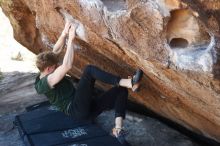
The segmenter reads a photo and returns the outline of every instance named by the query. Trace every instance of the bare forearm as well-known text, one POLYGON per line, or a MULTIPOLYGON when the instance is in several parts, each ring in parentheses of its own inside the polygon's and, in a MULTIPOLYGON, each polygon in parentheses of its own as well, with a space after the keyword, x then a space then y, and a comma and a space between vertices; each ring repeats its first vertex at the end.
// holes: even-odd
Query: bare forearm
MULTIPOLYGON (((68 31, 68 35, 69 33, 68 38, 69 38, 68 40, 66 53, 65 53, 62 65, 61 65, 55 69, 55 71, 53 73, 49 74, 48 79, 48 84, 52 87, 62 80, 63 78, 66 74, 72 67, 74 56, 74 52, 73 45, 72 41, 73 41, 75 37, 75 33, 76 27, 75 25, 66 23, 63 31, 66 35, 68 31)), ((55 44, 55 52, 57 48, 61 48, 58 46, 62 44, 62 40, 65 41, 62 37, 58 39, 57 44, 56 46, 55 44)))
POLYGON ((63 65, 70 69, 72 67, 74 56, 74 52, 72 40, 75 38, 72 39, 69 39, 68 41, 67 48, 63 61, 63 65))
POLYGON ((65 42, 66 36, 67 35, 62 33, 58 39, 56 43, 53 48, 53 52, 56 54, 59 54, 62 50, 65 42))

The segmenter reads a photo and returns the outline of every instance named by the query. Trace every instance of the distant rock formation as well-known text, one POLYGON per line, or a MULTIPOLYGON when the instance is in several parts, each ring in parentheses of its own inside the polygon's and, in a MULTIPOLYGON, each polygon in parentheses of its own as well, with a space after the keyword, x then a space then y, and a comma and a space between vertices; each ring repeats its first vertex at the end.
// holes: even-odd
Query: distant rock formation
POLYGON ((130 92, 132 99, 144 105, 157 113, 174 121, 196 132, 216 140, 220 142, 220 43, 219 39, 220 15, 220 0, 211 0, 207 1, 201 0, 101 0, 76 0, 72 1, 54 0, 0 0, 0 5, 5 13, 9 18, 14 30, 14 37, 23 45, 36 54, 45 50, 51 50, 54 44, 61 32, 64 25, 64 19, 71 19, 79 22, 80 27, 77 31, 78 36, 75 47, 82 48, 75 54, 75 63, 70 74, 78 78, 86 64, 93 64, 113 73, 126 77, 132 73, 137 68, 142 68, 145 74, 142 84, 141 92, 135 93, 130 92))

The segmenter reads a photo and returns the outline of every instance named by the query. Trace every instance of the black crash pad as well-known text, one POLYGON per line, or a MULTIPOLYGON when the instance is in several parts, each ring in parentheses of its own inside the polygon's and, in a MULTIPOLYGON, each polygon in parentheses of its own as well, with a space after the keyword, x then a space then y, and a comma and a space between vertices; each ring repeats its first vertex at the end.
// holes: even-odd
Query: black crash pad
POLYGON ((50 104, 50 102, 49 101, 45 101, 43 102, 37 103, 30 106, 26 107, 26 111, 29 111, 27 112, 32 111, 39 108, 49 106, 50 104))
POLYGON ((59 111, 55 107, 51 105, 46 105, 48 106, 39 106, 40 108, 35 109, 26 113, 16 116, 15 120, 15 124, 20 126, 18 126, 18 127, 20 134, 20 135, 31 134, 46 132, 54 131, 72 128, 82 125, 90 124, 87 122, 78 121, 76 120, 71 117, 67 116, 63 113, 59 111))
POLYGON ((44 133, 34 134, 28 135, 27 140, 26 138, 27 142, 25 143, 31 143, 38 146, 49 145, 47 146, 53 145, 57 145, 69 143, 73 142, 84 141, 90 139, 95 139, 98 137, 108 136, 107 135, 105 131, 104 131, 100 128, 94 125, 88 125, 81 127, 77 127, 60 131, 56 131, 44 133))
POLYGON ((112 137, 106 132, 97 125, 90 122, 84 121, 79 121, 71 117, 67 116, 63 113, 59 111, 53 106, 52 106, 47 102, 42 102, 44 103, 36 104, 26 108, 27 112, 23 114, 16 116, 15 120, 15 124, 18 129, 21 136, 26 146, 56 146, 54 145, 63 146, 122 146, 117 140, 116 138, 112 137))
POLYGON ((78 141, 66 144, 59 145, 62 146, 121 146, 118 141, 114 138, 110 136, 104 136, 102 137, 97 137, 92 139, 88 139, 83 141, 78 141))

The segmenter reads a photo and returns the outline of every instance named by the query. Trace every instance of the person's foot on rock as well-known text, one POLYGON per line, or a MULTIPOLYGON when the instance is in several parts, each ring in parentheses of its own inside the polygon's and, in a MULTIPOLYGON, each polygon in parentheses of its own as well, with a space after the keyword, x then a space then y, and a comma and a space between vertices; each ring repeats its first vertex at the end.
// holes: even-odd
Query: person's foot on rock
POLYGON ((140 80, 141 80, 143 75, 143 71, 141 69, 137 69, 135 73, 131 78, 130 76, 131 80, 132 90, 133 92, 137 92, 140 86, 140 80))

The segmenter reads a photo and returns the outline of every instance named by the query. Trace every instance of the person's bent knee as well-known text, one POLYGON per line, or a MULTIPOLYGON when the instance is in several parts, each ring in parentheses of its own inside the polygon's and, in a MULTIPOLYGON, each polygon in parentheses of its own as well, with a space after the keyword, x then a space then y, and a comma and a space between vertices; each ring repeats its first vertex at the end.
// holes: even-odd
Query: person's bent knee
POLYGON ((92 65, 87 65, 84 70, 84 73, 88 73, 87 74, 91 72, 91 71, 94 66, 92 65))
POLYGON ((91 67, 92 66, 88 65, 84 68, 83 75, 87 75, 90 74, 91 68, 91 67))

